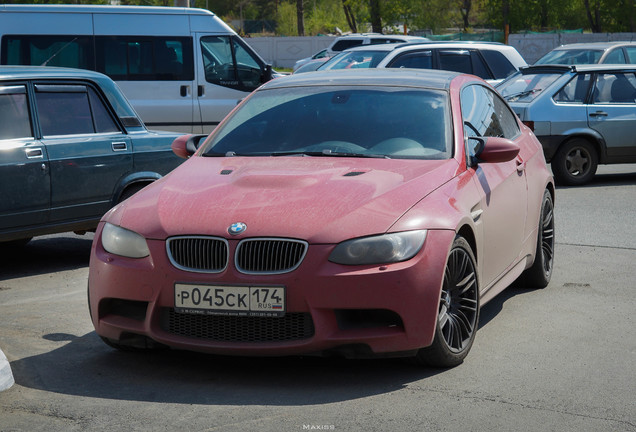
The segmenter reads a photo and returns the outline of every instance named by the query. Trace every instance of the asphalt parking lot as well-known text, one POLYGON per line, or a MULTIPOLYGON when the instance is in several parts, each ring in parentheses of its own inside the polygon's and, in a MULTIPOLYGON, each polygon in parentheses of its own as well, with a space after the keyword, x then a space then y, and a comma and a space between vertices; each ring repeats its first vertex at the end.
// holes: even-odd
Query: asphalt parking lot
POLYGON ((555 268, 551 284, 543 290, 528 290, 513 286, 482 308, 479 331, 472 351, 463 365, 447 370, 419 368, 401 360, 354 361, 317 358, 229 358, 174 351, 148 354, 124 353, 110 349, 94 334, 86 306, 86 287, 91 236, 59 235, 36 239, 22 251, 3 253, 0 274, 0 348, 8 359, 16 384, 0 393, 0 431, 172 431, 178 429, 197 431, 292 431, 315 430, 366 431, 636 431, 636 295, 636 165, 601 167, 594 183, 580 188, 558 188, 556 200, 557 243, 555 268))

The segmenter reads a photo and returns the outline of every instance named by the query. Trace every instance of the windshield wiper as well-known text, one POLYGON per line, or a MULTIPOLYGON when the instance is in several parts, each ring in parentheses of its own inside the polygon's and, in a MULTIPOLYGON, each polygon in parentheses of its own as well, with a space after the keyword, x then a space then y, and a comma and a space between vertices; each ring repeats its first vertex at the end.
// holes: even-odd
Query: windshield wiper
POLYGON ((519 98, 527 96, 536 92, 539 92, 543 90, 541 89, 529 89, 531 90, 527 90, 509 95, 504 96, 504 99, 509 100, 515 98, 519 98))
POLYGON ((207 157, 230 157, 237 156, 237 154, 233 151, 229 151, 224 153, 216 152, 209 151, 209 152, 204 153, 200 156, 207 157))
POLYGON ((383 158, 390 159, 390 157, 386 155, 378 154, 370 154, 347 152, 340 152, 328 150, 324 150, 320 152, 314 151, 301 151, 279 152, 274 152, 269 155, 276 157, 281 156, 303 156, 326 157, 347 157, 370 158, 383 158))

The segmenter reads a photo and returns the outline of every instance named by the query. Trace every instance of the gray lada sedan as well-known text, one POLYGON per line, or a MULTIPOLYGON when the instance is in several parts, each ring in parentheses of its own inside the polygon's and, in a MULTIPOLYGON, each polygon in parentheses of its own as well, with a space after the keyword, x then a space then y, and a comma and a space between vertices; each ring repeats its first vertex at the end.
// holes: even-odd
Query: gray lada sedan
POLYGON ((70 231, 86 231, 94 229, 104 213, 117 203, 170 171, 182 161, 171 150, 171 142, 181 134, 148 131, 117 86, 105 75, 89 71, 48 67, 0 66, 0 246, 21 244, 38 235, 70 231))
POLYGON ((496 87, 525 124, 532 128, 542 144, 547 161, 551 163, 552 169, 557 182, 567 185, 580 185, 589 182, 595 174, 598 164, 636 163, 636 65, 579 65, 573 66, 540 65, 524 68, 496 87))

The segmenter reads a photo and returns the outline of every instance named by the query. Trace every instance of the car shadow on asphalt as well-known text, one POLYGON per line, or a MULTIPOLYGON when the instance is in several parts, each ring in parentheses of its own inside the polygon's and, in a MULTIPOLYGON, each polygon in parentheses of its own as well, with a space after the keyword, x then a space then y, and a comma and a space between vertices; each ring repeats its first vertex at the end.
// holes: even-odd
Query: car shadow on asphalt
POLYGON ((141 353, 116 351, 106 345, 92 332, 80 337, 67 334, 50 334, 43 336, 46 340, 64 345, 49 352, 10 362, 16 384, 29 388, 68 395, 119 400, 171 403, 239 406, 248 405, 274 405, 297 406, 332 403, 387 393, 402 389, 409 384, 441 373, 446 370, 420 367, 401 359, 348 360, 341 358, 306 357, 228 357, 181 351, 165 350, 141 353))
POLYGON ((27 244, 20 247, 0 247, 0 260, 2 260, 2 267, 0 271, 0 281, 22 277, 38 275, 80 268, 88 266, 93 235, 89 234, 82 236, 68 235, 37 237, 27 244))
POLYGON ((532 292, 539 288, 528 287, 518 280, 498 294, 486 304, 480 307, 479 324, 479 329, 483 328, 496 318, 497 316, 503 309, 504 303, 514 297, 532 292))

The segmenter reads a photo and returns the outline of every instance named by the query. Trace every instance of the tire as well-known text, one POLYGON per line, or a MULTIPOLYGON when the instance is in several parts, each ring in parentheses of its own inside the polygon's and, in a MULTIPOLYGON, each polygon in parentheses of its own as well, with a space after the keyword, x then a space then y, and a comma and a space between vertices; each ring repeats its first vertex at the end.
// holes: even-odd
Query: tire
POLYGON ((533 265, 524 272, 520 278, 523 285, 529 288, 545 288, 549 283, 551 278, 554 261, 554 252, 555 240, 553 202, 550 192, 546 190, 543 197, 538 229, 538 238, 535 253, 535 257, 533 265))
POLYGON ((415 360, 417 364, 436 367, 449 368, 461 364, 472 347, 477 329, 479 316, 479 286, 474 255, 467 241, 459 236, 454 239, 447 261, 433 343, 428 347, 420 349, 416 355, 415 360))
POLYGON ((594 177, 598 166, 598 155, 596 149, 588 140, 580 138, 574 138, 564 143, 557 151, 551 163, 552 168, 555 178, 559 184, 575 186, 586 184, 594 177))

